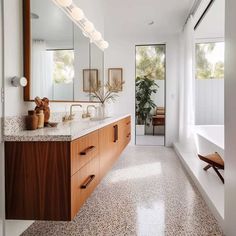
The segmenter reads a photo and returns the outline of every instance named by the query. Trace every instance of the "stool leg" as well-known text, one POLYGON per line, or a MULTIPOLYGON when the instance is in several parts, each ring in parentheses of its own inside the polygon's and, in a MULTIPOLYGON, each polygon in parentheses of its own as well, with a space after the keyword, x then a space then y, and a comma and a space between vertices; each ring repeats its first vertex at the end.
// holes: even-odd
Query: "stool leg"
POLYGON ((221 180, 223 183, 224 185, 224 179, 218 170, 215 166, 212 166, 215 171, 216 172, 218 176, 221 180))
POLYGON ((206 170, 204 171, 206 171, 213 166, 209 165, 208 165, 202 169, 206 170))

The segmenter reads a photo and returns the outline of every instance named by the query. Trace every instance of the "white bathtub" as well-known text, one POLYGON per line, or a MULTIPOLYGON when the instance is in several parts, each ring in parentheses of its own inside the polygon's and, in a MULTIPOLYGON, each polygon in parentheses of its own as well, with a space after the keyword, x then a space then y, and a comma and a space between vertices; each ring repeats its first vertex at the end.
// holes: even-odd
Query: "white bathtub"
POLYGON ((224 125, 198 125, 200 126, 195 126, 195 138, 196 144, 198 151, 198 153, 202 155, 206 155, 211 153, 218 152, 224 159, 224 125))

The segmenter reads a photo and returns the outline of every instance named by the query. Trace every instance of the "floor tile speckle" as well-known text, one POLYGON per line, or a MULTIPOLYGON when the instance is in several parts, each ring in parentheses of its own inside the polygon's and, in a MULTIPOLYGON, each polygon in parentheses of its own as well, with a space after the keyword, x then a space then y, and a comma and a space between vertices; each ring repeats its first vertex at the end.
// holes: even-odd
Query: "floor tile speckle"
POLYGON ((190 182, 183 169, 175 153, 171 148, 159 147, 133 147, 131 146, 127 148, 113 168, 107 175, 84 205, 76 217, 72 222, 36 222, 23 233, 22 236, 125 236, 123 235, 131 236, 135 235, 140 236, 160 236, 164 235, 169 236, 222 236, 222 232, 198 191, 190 182))

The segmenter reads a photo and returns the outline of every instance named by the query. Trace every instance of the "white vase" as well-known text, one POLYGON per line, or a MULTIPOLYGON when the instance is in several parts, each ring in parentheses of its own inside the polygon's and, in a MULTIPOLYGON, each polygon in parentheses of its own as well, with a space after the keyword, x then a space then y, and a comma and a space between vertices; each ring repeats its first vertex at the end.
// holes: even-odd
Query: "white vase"
POLYGON ((100 119, 104 119, 106 117, 106 113, 105 108, 106 110, 105 105, 105 103, 101 103, 99 107, 98 108, 98 116, 100 119))

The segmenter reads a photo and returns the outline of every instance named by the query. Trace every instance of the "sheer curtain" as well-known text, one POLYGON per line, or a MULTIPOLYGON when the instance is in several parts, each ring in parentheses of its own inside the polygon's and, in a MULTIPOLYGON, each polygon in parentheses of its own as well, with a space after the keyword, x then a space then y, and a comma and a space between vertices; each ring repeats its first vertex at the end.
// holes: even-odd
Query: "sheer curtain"
POLYGON ((194 29, 192 16, 190 16, 184 28, 183 32, 181 36, 181 63, 180 95, 180 108, 179 106, 180 113, 179 122, 180 120, 179 129, 179 138, 181 143, 187 143, 193 140, 193 127, 195 122, 195 118, 194 93, 195 95, 194 88, 194 59, 195 55, 194 50, 194 29))
POLYGON ((53 53, 49 51, 46 50, 46 44, 44 40, 33 40, 32 45, 32 57, 31 88, 31 97, 32 99, 36 97, 36 96, 43 97, 47 97, 50 99, 52 98, 53 84, 52 77, 53 79, 53 53))

